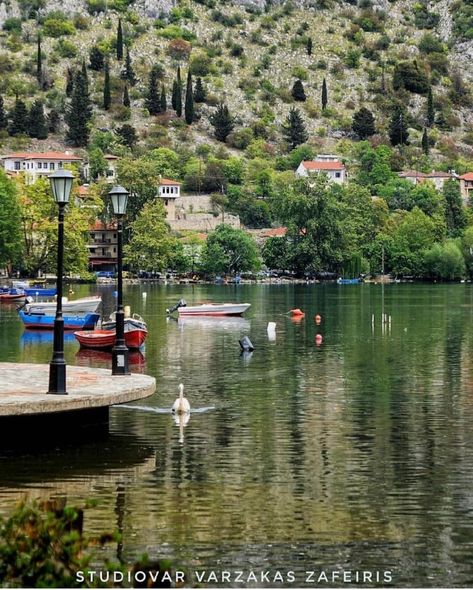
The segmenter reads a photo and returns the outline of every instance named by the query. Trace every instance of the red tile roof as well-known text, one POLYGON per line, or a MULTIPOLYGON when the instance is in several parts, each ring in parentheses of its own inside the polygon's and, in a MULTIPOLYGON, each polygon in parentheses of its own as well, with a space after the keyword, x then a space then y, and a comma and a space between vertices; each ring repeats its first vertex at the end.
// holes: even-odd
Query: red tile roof
POLYGON ((87 196, 89 193, 89 186, 87 185, 80 185, 78 188, 78 192, 80 196, 87 196))
POLYGON ((439 171, 435 171, 435 170, 425 175, 429 178, 453 178, 453 175, 450 173, 439 171))
POLYGON ((61 161, 78 161, 82 160, 82 158, 73 154, 69 154, 58 152, 17 152, 0 157, 3 159, 10 159, 15 158, 28 160, 35 159, 60 160, 61 161))
POLYGON ((346 169, 342 162, 338 161, 303 161, 302 166, 308 170, 341 170, 346 169))
POLYGON ((473 181, 473 172, 469 172, 461 176, 460 177, 461 180, 472 181, 473 181))
POLYGON ((262 233, 262 237, 283 237, 285 236, 287 232, 287 228, 285 227, 280 227, 276 228, 272 228, 267 230, 262 233))
POLYGON ((165 178, 161 178, 159 182, 159 185, 175 185, 173 186, 179 185, 180 187, 181 183, 180 182, 172 180, 165 178))
POLYGON ((115 222, 107 224, 106 224, 100 220, 96 220, 93 226, 90 226, 89 230, 92 231, 114 231, 118 228, 115 222))

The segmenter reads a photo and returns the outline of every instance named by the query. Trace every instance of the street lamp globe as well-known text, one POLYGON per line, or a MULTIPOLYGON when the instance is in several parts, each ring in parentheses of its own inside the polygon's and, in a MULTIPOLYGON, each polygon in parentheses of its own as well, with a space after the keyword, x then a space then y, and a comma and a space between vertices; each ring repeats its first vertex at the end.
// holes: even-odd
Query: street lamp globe
POLYGON ((112 202, 113 211, 116 216, 122 216, 125 214, 126 210, 129 193, 124 187, 120 186, 114 186, 109 192, 110 197, 112 202))
POLYGON ((69 170, 61 169, 48 176, 49 178, 54 198, 57 204, 64 205, 68 203, 72 187, 74 176, 69 170))

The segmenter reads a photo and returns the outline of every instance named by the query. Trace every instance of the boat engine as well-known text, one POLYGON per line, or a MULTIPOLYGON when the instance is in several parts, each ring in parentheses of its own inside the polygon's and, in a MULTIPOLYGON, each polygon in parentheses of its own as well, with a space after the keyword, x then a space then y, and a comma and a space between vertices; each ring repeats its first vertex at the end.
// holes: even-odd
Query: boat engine
POLYGON ((183 299, 181 299, 171 308, 166 309, 167 314, 171 314, 178 309, 178 308, 187 306, 187 304, 185 300, 183 299))

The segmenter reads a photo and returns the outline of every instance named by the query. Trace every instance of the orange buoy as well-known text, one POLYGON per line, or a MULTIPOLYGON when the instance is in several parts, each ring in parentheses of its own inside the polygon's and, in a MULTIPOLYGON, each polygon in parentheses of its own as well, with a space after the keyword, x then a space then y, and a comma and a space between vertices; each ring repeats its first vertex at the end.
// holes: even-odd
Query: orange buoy
POLYGON ((317 346, 320 346, 322 344, 323 340, 323 338, 321 334, 316 334, 315 338, 315 342, 317 346))
POLYGON ((316 314, 314 318, 316 324, 319 325, 321 324, 322 318, 319 314, 316 314))
POLYGON ((298 308, 290 310, 291 315, 293 316, 297 316, 301 317, 305 315, 303 311, 298 308))

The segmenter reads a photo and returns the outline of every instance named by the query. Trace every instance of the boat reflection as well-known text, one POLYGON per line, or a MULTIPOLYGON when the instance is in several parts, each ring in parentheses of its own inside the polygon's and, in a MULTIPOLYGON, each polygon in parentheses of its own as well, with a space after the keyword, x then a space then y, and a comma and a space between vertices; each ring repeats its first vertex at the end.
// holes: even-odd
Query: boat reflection
POLYGON ((178 325, 181 330, 193 327, 205 330, 249 330, 251 326, 251 321, 242 317, 224 317, 202 316, 197 317, 179 317, 177 321, 178 325))
MULTIPOLYGON (((111 351, 107 351, 82 348, 76 352, 76 364, 80 366, 111 369, 112 365, 112 356, 111 351)), ((132 372, 139 373, 144 373, 146 368, 146 358, 142 351, 129 351, 129 367, 132 372)))
MULTIPOLYGON (((54 332, 50 330, 25 330, 21 336, 21 342, 23 346, 32 345, 45 345, 43 344, 52 345, 54 338, 54 332)), ((73 332, 64 331, 64 342, 74 342, 75 338, 73 332)))

